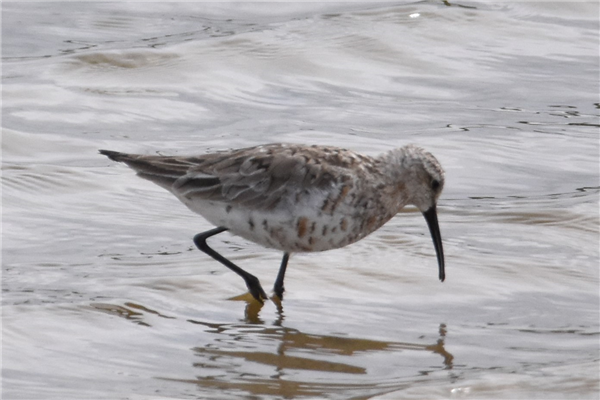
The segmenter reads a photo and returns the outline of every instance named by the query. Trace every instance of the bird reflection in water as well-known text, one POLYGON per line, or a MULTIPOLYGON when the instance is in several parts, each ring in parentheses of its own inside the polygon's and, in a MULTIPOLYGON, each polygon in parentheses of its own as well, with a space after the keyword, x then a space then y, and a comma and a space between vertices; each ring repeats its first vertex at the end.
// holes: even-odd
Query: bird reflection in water
POLYGON ((199 360, 193 365, 199 370, 197 378, 183 381, 205 388, 225 390, 238 390, 261 396, 277 395, 291 398, 299 396, 318 396, 336 392, 355 395, 359 392, 370 393, 381 393, 400 389, 417 379, 427 379, 431 372, 453 369, 453 356, 445 349, 446 325, 440 323, 437 341, 429 344, 385 341, 308 333, 283 326, 284 315, 281 302, 275 302, 278 310, 278 318, 270 326, 260 319, 259 312, 263 305, 248 297, 245 312, 245 321, 240 324, 219 324, 188 320, 192 323, 206 327, 208 332, 218 334, 214 342, 192 349, 199 360), (373 359, 390 361, 390 353, 396 353, 391 362, 397 367, 393 379, 384 379, 372 370, 373 359), (428 367, 427 371, 415 367, 413 361, 423 357, 413 352, 432 353, 441 356, 442 360, 440 367, 428 367))
MULTIPOLYGON (((258 316, 263 305, 248 295, 234 299, 246 301, 245 318, 238 323, 213 323, 187 319, 187 322, 198 326, 213 339, 191 349, 197 358, 193 366, 197 372, 195 378, 158 377, 158 379, 197 385, 200 390, 213 389, 236 392, 241 391, 257 396, 281 396, 291 398, 303 396, 322 397, 335 393, 345 398, 369 397, 402 389, 423 381, 428 382, 441 376, 433 373, 453 369, 453 356, 445 348, 446 324, 439 324, 437 341, 428 344, 394 341, 387 341, 308 333, 284 326, 284 314, 281 302, 274 302, 277 307, 277 318, 269 325, 258 316), (422 357, 431 354, 441 356, 442 362, 437 366, 433 366, 422 357)), ((123 305, 92 303, 90 309, 118 316, 139 325, 153 327, 149 320, 160 321, 179 319, 129 301, 123 305)))

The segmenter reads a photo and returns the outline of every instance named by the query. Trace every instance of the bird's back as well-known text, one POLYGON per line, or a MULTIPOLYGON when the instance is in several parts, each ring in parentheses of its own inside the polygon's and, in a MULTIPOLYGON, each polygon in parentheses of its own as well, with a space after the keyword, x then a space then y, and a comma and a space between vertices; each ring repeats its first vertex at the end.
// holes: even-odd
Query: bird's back
POLYGON ((364 188, 365 184, 377 187, 373 179, 376 160, 350 151, 334 147, 274 144, 190 157, 182 156, 135 155, 103 150, 99 151, 114 161, 124 162, 136 171, 138 175, 165 188, 173 193, 192 210, 216 225, 227 227, 231 232, 263 245, 289 251, 316 251, 340 247, 359 239, 381 225, 395 213, 380 214, 370 219, 368 215, 380 212, 376 206, 378 194, 364 188))

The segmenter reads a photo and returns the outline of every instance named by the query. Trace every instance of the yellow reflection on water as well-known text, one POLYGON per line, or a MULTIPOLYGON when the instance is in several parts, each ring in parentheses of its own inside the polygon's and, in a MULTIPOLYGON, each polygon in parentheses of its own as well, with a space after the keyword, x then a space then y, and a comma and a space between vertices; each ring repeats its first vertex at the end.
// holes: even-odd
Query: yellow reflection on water
MULTIPOLYGON (((202 328, 212 338, 191 349, 196 360, 191 366, 198 372, 194 378, 157 377, 158 379, 197 385, 200 392, 207 389, 238 390, 260 396, 275 395, 292 398, 298 396, 322 396, 333 393, 347 394, 354 398, 398 390, 416 380, 427 379, 428 372, 453 368, 453 356, 445 349, 446 325, 441 323, 438 328, 438 340, 429 344, 347 337, 303 332, 297 329, 284 326, 283 304, 276 298, 272 299, 278 310, 276 320, 267 325, 259 316, 263 305, 248 295, 243 295, 231 300, 246 301, 245 318, 241 323, 219 323, 190 320, 186 321, 202 328), (438 368, 433 367, 426 371, 418 370, 412 362, 421 357, 418 353, 438 355, 442 358, 438 368), (384 371, 383 377, 378 371, 384 371)), ((129 301, 123 305, 96 303, 90 305, 93 309, 122 317, 135 323, 151 327, 144 320, 145 313, 169 319, 178 319, 129 301)))
MULTIPOLYGON (((221 336, 212 343, 191 349, 200 360, 193 365, 199 369, 199 376, 194 379, 177 380, 198 385, 203 388, 239 390, 258 395, 277 395, 285 397, 306 396, 319 396, 338 391, 385 391, 399 389, 400 382, 376 376, 365 358, 393 353, 399 355, 393 359, 401 360, 405 351, 431 353, 441 356, 443 369, 452 369, 454 356, 445 349, 446 324, 440 324, 438 332, 439 336, 435 343, 427 344, 376 340, 309 333, 283 326, 283 304, 276 298, 272 299, 277 307, 279 318, 270 325, 265 325, 258 315, 264 305, 248 297, 245 312, 245 322, 249 325, 217 324, 189 320, 193 323, 206 326, 221 336)), ((412 371, 416 376, 424 371, 412 371)))

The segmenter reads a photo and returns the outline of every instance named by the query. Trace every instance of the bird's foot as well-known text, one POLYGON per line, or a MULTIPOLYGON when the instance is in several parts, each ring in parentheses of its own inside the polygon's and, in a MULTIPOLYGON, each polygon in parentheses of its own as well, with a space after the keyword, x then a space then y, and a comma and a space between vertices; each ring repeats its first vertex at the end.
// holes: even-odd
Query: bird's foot
POLYGON ((274 294, 280 301, 283 300, 283 294, 285 290, 283 286, 279 287, 275 286, 273 290, 274 292, 274 294))
POLYGON ((252 275, 246 280, 246 284, 250 293, 253 297, 255 299, 263 305, 264 301, 269 299, 267 295, 263 289, 258 279, 252 275))

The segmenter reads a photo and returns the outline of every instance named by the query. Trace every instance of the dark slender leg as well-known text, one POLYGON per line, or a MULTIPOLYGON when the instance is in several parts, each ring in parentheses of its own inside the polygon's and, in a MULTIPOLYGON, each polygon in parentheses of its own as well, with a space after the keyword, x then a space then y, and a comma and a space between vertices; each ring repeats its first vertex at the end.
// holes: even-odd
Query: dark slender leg
POLYGON ((284 285, 284 279, 287 266, 290 254, 285 251, 283 257, 279 271, 274 285, 274 291, 277 296, 281 299, 283 299, 284 285))
POLYGON ((228 230, 224 227, 218 227, 213 229, 196 235, 193 240, 195 244, 199 249, 224 265, 236 273, 243 278, 250 292, 255 299, 262 303, 264 299, 268 298, 261 286, 259 280, 253 275, 245 271, 230 261, 208 246, 205 239, 228 230))

